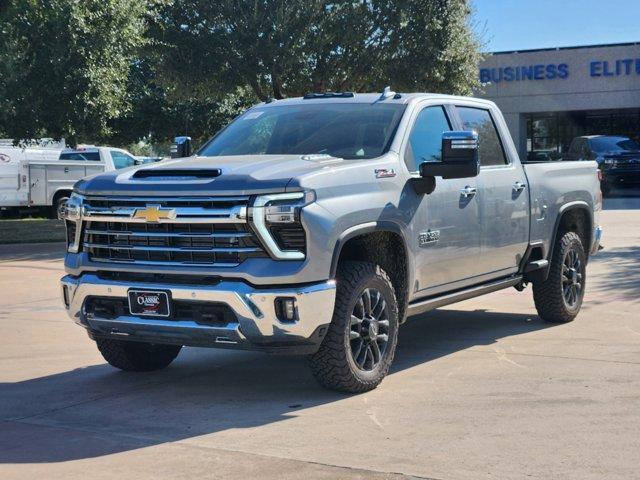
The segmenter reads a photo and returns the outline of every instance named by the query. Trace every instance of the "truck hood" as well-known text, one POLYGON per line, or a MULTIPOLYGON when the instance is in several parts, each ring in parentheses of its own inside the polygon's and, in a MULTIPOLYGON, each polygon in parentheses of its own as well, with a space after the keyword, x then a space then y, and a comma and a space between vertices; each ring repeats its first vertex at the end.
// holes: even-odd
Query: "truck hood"
POLYGON ((292 178, 322 170, 344 162, 344 160, 324 155, 249 155, 245 156, 191 157, 184 159, 168 160, 153 164, 147 164, 131 168, 103 173, 80 180, 73 188, 79 193, 89 195, 146 195, 243 195, 284 192, 292 178))

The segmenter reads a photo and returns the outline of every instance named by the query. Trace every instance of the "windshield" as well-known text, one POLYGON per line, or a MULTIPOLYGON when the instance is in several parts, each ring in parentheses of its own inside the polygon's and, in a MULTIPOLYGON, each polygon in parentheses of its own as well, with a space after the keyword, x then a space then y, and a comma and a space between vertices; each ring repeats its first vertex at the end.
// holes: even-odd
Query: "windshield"
POLYGON ((197 154, 207 156, 269 154, 324 154, 347 159, 364 159, 378 157, 387 151, 406 106, 401 104, 316 103, 304 105, 289 105, 273 106, 251 109, 239 117, 210 141, 197 154))
POLYGON ((590 139, 590 143, 592 150, 598 153, 613 152, 635 151, 640 150, 640 144, 627 137, 608 137, 598 137, 590 139))

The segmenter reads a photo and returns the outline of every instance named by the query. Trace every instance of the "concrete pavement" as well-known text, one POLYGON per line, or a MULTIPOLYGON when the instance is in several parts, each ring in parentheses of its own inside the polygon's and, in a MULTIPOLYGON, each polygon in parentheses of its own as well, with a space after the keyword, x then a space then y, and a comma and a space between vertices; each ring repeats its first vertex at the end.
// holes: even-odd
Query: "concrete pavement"
POLYGON ((376 391, 353 397, 325 391, 316 385, 303 358, 189 348, 165 371, 148 374, 125 374, 106 365, 85 333, 68 319, 60 305, 57 281, 62 274, 62 245, 0 246, 0 479, 53 478, 251 478, 412 478, 459 479, 498 478, 619 479, 640 478, 640 225, 640 198, 609 199, 602 219, 605 250, 591 261, 584 308, 576 321, 566 325, 545 325, 536 315, 529 289, 522 293, 510 289, 413 318, 400 330, 400 342, 391 374, 376 391))

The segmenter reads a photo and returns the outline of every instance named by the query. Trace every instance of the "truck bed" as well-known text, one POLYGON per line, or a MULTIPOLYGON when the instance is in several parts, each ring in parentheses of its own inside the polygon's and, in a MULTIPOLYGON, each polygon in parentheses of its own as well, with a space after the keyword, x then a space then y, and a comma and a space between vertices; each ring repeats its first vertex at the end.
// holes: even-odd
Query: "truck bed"
MULTIPOLYGON (((556 220, 560 217, 560 212, 577 205, 586 204, 596 217, 599 212, 602 200, 597 172, 597 163, 593 161, 543 161, 522 163, 529 183, 530 206, 531 210, 530 231, 530 243, 535 244, 544 244, 544 252, 549 252, 550 244, 554 236, 556 220)), ((597 219, 593 218, 593 225, 597 225, 597 219)), ((584 245, 585 249, 589 250, 589 245, 584 245)))

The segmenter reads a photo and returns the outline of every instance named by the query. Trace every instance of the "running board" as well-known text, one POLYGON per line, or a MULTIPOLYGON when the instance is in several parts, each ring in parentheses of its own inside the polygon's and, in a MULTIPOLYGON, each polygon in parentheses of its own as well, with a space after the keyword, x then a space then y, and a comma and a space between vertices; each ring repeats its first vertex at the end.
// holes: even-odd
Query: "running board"
POLYGON ((408 304, 407 315, 415 315, 448 305, 476 297, 516 285, 522 281, 522 276, 517 276, 490 283, 476 286, 440 296, 436 296, 408 304))

